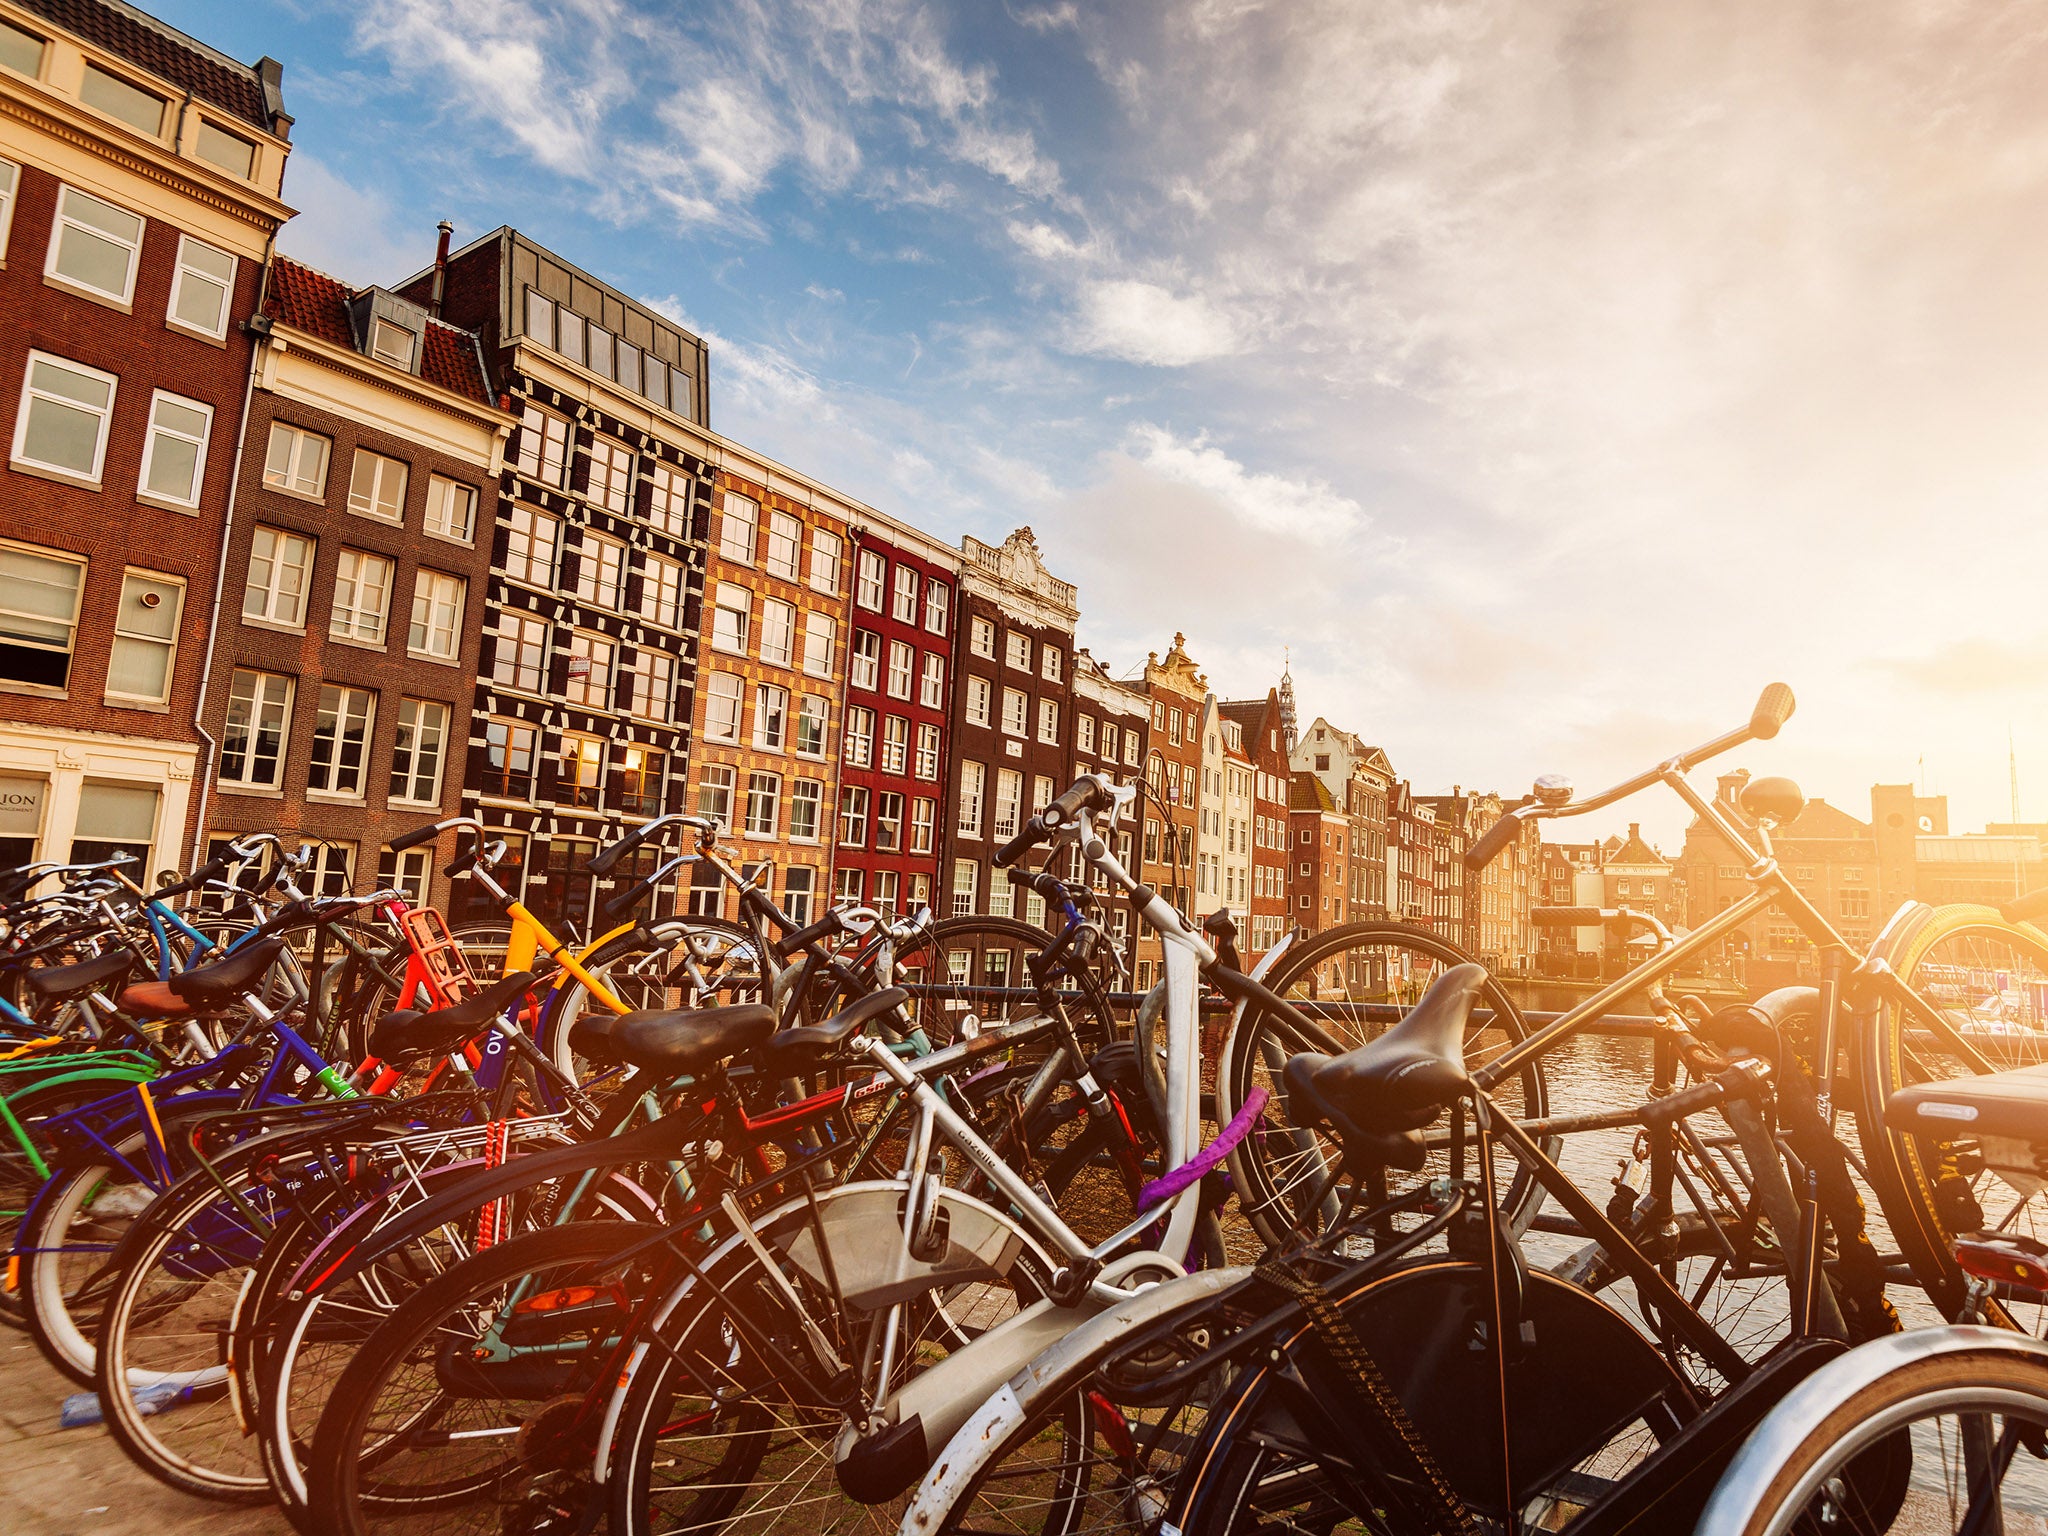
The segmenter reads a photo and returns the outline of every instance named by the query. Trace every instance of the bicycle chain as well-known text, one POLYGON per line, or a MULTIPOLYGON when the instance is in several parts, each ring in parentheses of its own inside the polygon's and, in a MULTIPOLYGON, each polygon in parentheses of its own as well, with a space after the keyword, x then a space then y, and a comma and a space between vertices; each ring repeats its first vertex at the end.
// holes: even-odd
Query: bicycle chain
POLYGON ((1480 1527, 1450 1483, 1370 1351, 1320 1284, 1269 1260, 1255 1266, 1254 1277, 1297 1301, 1330 1355, 1363 1388, 1398 1443, 1398 1452, 1417 1476, 1424 1491, 1422 1515, 1448 1536, 1484 1536, 1480 1527))

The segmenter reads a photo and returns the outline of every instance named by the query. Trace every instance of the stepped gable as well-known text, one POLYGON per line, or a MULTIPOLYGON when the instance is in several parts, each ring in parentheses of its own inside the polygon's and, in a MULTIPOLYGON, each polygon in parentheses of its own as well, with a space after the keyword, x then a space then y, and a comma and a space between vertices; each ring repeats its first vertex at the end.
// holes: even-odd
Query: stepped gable
MULTIPOLYGON (((281 255, 273 260, 266 311, 274 320, 338 346, 360 351, 351 316, 351 303, 363 290, 352 290, 338 279, 281 255)), ((490 404, 492 396, 482 370, 477 341, 472 333, 425 316, 419 376, 431 383, 476 402, 490 404)))
POLYGON ((212 104, 261 129, 271 129, 262 85, 253 68, 231 60, 162 22, 116 0, 18 0, 24 8, 212 104))

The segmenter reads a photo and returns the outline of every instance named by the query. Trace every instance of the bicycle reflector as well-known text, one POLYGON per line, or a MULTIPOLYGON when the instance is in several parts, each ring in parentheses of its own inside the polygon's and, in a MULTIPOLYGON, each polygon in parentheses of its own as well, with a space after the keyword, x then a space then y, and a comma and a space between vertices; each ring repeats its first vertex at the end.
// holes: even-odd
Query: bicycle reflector
POLYGON ((2048 1293, 2048 1245, 2018 1234, 1979 1232, 1960 1237, 1955 1241, 1954 1252, 1958 1263, 1965 1272, 1978 1279, 2048 1293))

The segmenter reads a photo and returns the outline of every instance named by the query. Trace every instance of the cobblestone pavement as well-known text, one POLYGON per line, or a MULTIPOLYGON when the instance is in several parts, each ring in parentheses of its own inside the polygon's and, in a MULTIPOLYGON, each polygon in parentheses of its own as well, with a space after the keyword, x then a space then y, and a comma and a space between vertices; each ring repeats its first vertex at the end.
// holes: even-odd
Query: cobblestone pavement
POLYGON ((0 1532, 8 1536, 257 1536, 290 1536, 291 1526, 273 1509, 221 1504, 190 1497, 160 1483, 135 1467, 101 1427, 60 1430, 59 1411, 63 1398, 77 1389, 47 1365, 23 1334, 0 1329, 0 1470, 0 1532))

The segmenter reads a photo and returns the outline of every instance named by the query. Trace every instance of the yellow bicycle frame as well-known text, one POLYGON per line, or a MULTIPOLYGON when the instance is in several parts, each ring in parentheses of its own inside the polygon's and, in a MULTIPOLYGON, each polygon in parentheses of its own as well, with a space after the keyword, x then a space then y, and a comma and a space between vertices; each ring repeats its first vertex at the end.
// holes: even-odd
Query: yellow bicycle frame
MULTIPOLYGON (((582 965, 582 958, 592 954, 614 937, 633 930, 634 922, 623 923, 598 936, 574 955, 523 903, 514 900, 505 908, 513 924, 504 963, 504 975, 530 968, 537 954, 544 952, 561 966, 563 975, 572 976, 583 984, 595 1000, 615 1013, 623 1014, 631 1010, 582 965)), ((557 975, 554 987, 562 986, 562 975, 557 975)))

